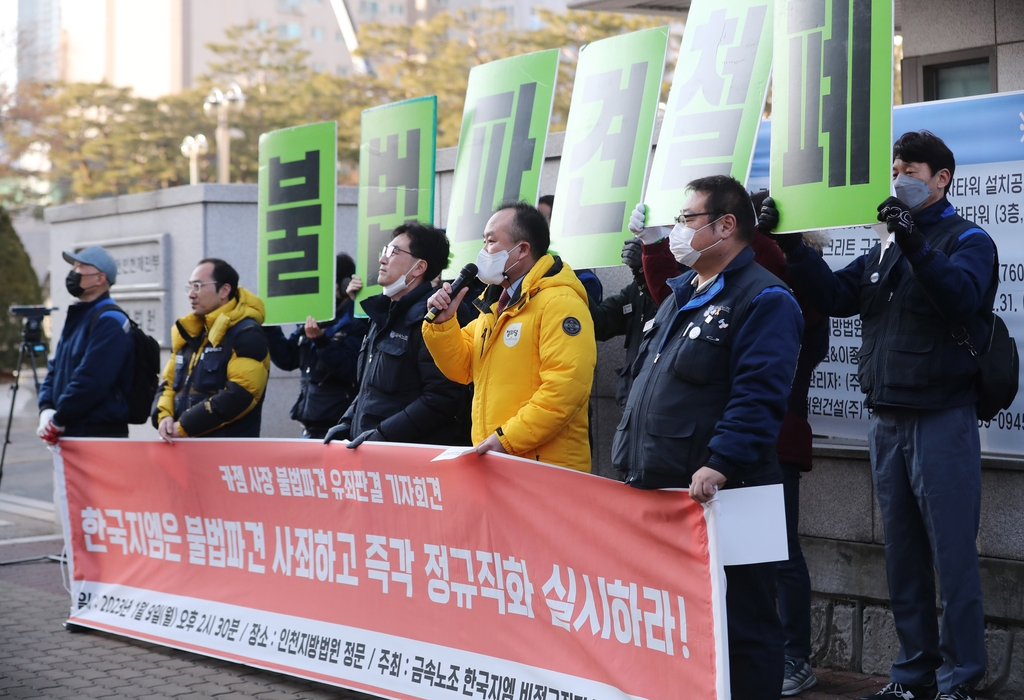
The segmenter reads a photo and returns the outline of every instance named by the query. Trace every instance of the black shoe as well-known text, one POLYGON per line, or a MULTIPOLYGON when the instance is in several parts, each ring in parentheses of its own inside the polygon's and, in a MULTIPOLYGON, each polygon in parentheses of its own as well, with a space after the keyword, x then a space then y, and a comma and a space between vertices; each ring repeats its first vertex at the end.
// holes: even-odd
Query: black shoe
POLYGON ((891 682, 877 693, 873 695, 862 698, 860 700, 937 700, 937 687, 935 683, 925 686, 915 686, 891 682))
POLYGON ((937 700, 974 700, 977 698, 975 689, 967 684, 961 684, 947 693, 941 693, 938 695, 937 700))

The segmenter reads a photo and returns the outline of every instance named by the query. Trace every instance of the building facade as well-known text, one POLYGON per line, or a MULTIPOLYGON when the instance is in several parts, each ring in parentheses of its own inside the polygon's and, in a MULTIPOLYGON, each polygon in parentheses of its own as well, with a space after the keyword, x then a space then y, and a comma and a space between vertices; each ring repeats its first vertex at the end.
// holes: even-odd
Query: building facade
POLYGON ((354 27, 343 0, 221 0, 211 3, 180 0, 18 0, 18 58, 19 80, 62 80, 70 82, 106 82, 121 87, 131 87, 138 95, 153 98, 191 88, 216 58, 206 44, 224 42, 226 28, 252 23, 262 31, 273 32, 282 38, 298 40, 299 47, 309 52, 308 63, 314 71, 345 75, 357 68, 351 54, 356 48, 354 27))

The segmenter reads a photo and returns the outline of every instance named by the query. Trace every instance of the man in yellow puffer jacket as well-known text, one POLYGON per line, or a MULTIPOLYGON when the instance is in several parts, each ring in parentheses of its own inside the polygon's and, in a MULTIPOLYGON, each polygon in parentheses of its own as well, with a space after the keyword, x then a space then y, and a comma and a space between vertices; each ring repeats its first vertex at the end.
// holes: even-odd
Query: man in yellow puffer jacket
POLYGON ((177 320, 172 330, 172 355, 163 372, 163 381, 153 416, 153 424, 167 443, 178 437, 259 437, 263 399, 269 373, 270 361, 267 340, 261 326, 265 318, 264 305, 258 297, 238 286, 238 273, 224 260, 209 258, 200 261, 187 284, 193 313, 177 320))
POLYGON ((558 258, 548 254, 549 233, 547 223, 536 208, 521 202, 501 205, 485 227, 483 249, 478 257, 479 279, 489 285, 475 304, 482 314, 462 329, 453 314, 467 293, 465 289, 452 299, 447 284, 430 298, 429 305, 442 310, 433 323, 423 322, 423 338, 439 369, 451 380, 464 384, 475 383, 472 411, 472 439, 479 453, 495 451, 589 472, 591 467, 587 408, 596 364, 596 341, 586 293, 573 271, 558 258))

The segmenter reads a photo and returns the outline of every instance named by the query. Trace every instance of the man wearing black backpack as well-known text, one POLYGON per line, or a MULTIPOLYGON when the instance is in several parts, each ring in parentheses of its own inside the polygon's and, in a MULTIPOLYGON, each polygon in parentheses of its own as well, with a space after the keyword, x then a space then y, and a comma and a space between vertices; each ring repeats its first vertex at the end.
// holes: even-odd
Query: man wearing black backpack
POLYGON ((953 179, 955 159, 949 148, 934 133, 908 131, 894 143, 893 182, 896 195, 878 205, 878 220, 886 223, 889 236, 842 270, 832 272, 822 258, 802 243, 800 234, 776 236, 785 253, 792 282, 821 313, 836 317, 861 316, 862 342, 858 360, 859 384, 872 413, 868 438, 874 483, 884 527, 887 579, 895 626, 902 647, 891 668, 890 683, 871 698, 878 700, 972 700, 986 671, 985 628, 977 546, 981 504, 981 454, 977 407, 979 365, 972 348, 984 353, 993 321, 991 311, 998 284, 995 245, 984 229, 958 215, 946 196, 953 179), (943 619, 936 623, 936 571, 943 619))
POLYGON ((135 360, 132 326, 126 314, 117 307, 109 292, 117 277, 117 266, 111 254, 101 247, 91 246, 77 253, 63 252, 64 259, 73 266, 66 279, 67 291, 79 301, 69 307, 62 333, 39 394, 40 423, 37 434, 48 443, 55 444, 62 437, 93 437, 128 438, 129 403, 135 360))

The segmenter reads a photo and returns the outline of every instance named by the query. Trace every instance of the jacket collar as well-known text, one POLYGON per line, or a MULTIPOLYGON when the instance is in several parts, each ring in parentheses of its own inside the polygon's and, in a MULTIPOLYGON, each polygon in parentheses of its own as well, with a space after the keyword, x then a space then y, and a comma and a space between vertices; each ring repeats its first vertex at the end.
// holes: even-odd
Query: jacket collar
MULTIPOLYGON (((184 343, 187 338, 198 338, 206 335, 211 345, 218 346, 229 329, 246 318, 250 318, 262 325, 265 319, 265 313, 263 301, 243 287, 239 287, 238 299, 232 299, 202 318, 191 313, 177 320, 176 325, 184 343)), ((172 337, 172 349, 177 350, 174 346, 174 342, 172 337)))
MULTIPOLYGON (((529 272, 525 275, 513 296, 509 300, 506 313, 518 313, 528 302, 530 297, 536 294, 551 280, 563 272, 565 265, 559 257, 549 253, 541 257, 529 272)), ((488 285, 481 296, 473 303, 482 313, 493 314, 493 307, 497 302, 503 290, 502 285, 488 285)))
POLYGON ((936 202, 912 215, 915 223, 924 226, 930 226, 955 213, 955 209, 945 196, 936 202))
POLYGON ((422 320, 422 315, 416 306, 434 291, 432 285, 424 281, 394 302, 382 293, 368 298, 361 302, 361 307, 373 323, 379 328, 386 326, 391 319, 403 318, 407 322, 422 320), (418 312, 420 316, 419 320, 414 317, 418 312))
POLYGON ((696 307, 711 299, 724 288, 725 278, 733 272, 749 265, 754 259, 754 252, 750 246, 746 246, 742 251, 733 258, 711 286, 697 297, 693 297, 695 289, 692 283, 697 274, 693 270, 668 280, 667 283, 672 290, 679 310, 696 307))
POLYGON ((92 309, 101 304, 111 299, 109 292, 105 292, 100 296, 92 301, 84 302, 80 301, 73 304, 69 307, 69 312, 73 311, 76 314, 85 312, 92 309))

